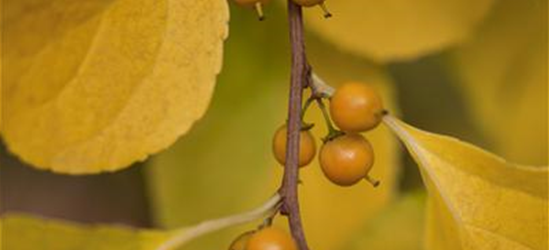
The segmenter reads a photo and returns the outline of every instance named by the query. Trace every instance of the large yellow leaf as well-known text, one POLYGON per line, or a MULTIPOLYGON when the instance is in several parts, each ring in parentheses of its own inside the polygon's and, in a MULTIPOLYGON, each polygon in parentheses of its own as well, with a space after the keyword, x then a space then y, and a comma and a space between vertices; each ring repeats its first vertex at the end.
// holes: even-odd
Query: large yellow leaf
POLYGON ((4 0, 3 39, 4 50, 3 61, 4 76, 2 93, 3 135, 10 150, 26 161, 38 167, 64 173, 78 174, 117 170, 167 147, 188 130, 195 121, 201 117, 209 103, 217 74, 221 69, 222 43, 227 34, 228 8, 225 0, 186 1, 172 0, 89 0, 81 1, 59 0, 4 0))
POLYGON ((419 250, 423 249, 423 233, 425 198, 425 192, 414 191, 405 195, 385 209, 371 220, 366 223, 363 227, 354 234, 354 239, 350 241, 344 249, 349 250, 361 250, 365 249, 374 250, 419 250))
POLYGON ((429 208, 430 210, 427 221, 427 249, 529 249, 542 250, 548 248, 548 167, 535 167, 515 165, 471 145, 449 137, 429 133, 412 127, 392 117, 386 117, 385 122, 402 140, 420 167, 424 181, 430 194, 429 208))
POLYGON ((382 62, 408 60, 434 52, 456 44, 465 40, 491 7, 493 0, 448 0, 444 1, 432 0, 409 1, 405 0, 386 0, 382 1, 362 0, 351 0, 345 1, 329 0, 325 2, 334 15, 332 18, 325 20, 319 11, 308 11, 306 21, 319 35, 343 49, 382 62))
POLYGON ((181 227, 174 230, 158 230, 125 228, 121 226, 105 225, 81 225, 58 220, 39 218, 27 215, 11 214, 3 216, 0 220, 3 232, 2 236, 7 243, 1 246, 13 250, 40 249, 46 250, 83 249, 97 250, 108 249, 130 249, 170 250, 183 245, 196 238, 225 228, 264 218, 272 214, 277 204, 279 204, 281 199, 280 195, 276 194, 259 206, 253 209, 235 214, 203 221, 195 225, 181 227))
MULTIPOLYGON (((155 215, 160 224, 173 227, 237 211, 255 204, 275 192, 280 184, 282 168, 275 161, 271 152, 271 141, 274 131, 286 120, 289 81, 287 45, 287 30, 282 9, 270 9, 269 21, 261 23, 252 21, 253 16, 245 10, 235 9, 231 25, 231 36, 226 45, 226 66, 222 74, 211 107, 206 115, 190 133, 165 152, 154 157, 149 178, 155 215)), ((368 136, 375 146, 377 161, 373 175, 381 179, 384 184, 376 190, 364 182, 352 188, 338 188, 327 181, 316 163, 302 170, 304 184, 300 186, 300 191, 306 234, 313 249, 331 249, 346 242, 353 232, 387 204, 396 188, 397 178, 395 174, 398 160, 397 142, 386 129, 380 128, 368 136), (325 225, 330 225, 330 234, 326 235, 325 225)), ((362 80, 375 84, 381 91, 390 109, 395 110, 390 82, 382 70, 363 61, 338 53, 333 53, 333 48, 313 42, 311 46, 311 59, 318 73, 329 81, 339 82, 342 78, 362 80), (331 68, 331 63, 342 66, 331 68), (340 67, 350 71, 339 71, 340 67)), ((197 240, 183 249, 225 249, 238 234, 257 226, 232 228, 197 240)), ((324 132, 324 126, 316 108, 312 107, 308 120, 317 122, 314 132, 319 138, 324 132)), ((276 220, 286 227, 286 219, 276 220)))
POLYGON ((475 37, 449 54, 450 64, 461 84, 466 102, 480 127, 487 136, 495 152, 512 161, 534 165, 546 165, 548 161, 548 62, 547 58, 548 52, 547 0, 526 1, 502 0, 495 5, 493 13, 482 26, 475 37))
POLYGON ((2 218, 2 249, 11 250, 34 250, 38 249, 47 250, 128 250, 153 250, 158 247, 171 236, 171 232, 156 230, 140 230, 122 227, 112 226, 87 226, 61 221, 33 217, 25 215, 10 215, 2 218))

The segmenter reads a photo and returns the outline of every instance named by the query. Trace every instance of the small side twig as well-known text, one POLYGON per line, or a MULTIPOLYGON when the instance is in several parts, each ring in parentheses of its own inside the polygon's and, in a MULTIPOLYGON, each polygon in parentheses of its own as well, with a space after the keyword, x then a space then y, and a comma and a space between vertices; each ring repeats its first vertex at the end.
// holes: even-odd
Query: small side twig
POLYGON ((231 226, 249 222, 269 216, 276 212, 281 201, 281 196, 277 193, 266 202, 259 207, 250 211, 226 217, 222 218, 205 221, 195 226, 189 227, 185 227, 176 231, 173 236, 156 249, 158 250, 171 250, 183 245, 189 241, 200 236, 231 226))
POLYGON ((313 72, 312 76, 310 84, 309 84, 312 90, 313 94, 314 95, 319 98, 328 98, 332 96, 334 94, 335 90, 332 86, 328 85, 324 80, 314 73, 313 72))

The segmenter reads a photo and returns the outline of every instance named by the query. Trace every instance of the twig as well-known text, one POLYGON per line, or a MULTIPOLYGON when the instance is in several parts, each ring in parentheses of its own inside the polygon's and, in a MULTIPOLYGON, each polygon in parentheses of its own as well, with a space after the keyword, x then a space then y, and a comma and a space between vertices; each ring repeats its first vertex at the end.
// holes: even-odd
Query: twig
POLYGON ((308 250, 308 248, 303 230, 300 213, 297 188, 299 179, 298 172, 299 140, 301 125, 301 108, 303 89, 310 82, 310 67, 308 64, 305 53, 302 13, 301 7, 296 4, 291 0, 288 0, 288 15, 289 21, 290 39, 292 51, 290 92, 288 116, 287 151, 285 169, 280 191, 279 191, 283 199, 283 204, 280 212, 288 216, 291 231, 292 235, 300 250, 308 250))
POLYGON ((313 72, 312 77, 311 88, 313 92, 314 95, 320 98, 323 98, 330 97, 334 94, 335 90, 332 86, 328 85, 324 80, 314 73, 313 72))
POLYGON ((193 239, 203 235, 209 233, 231 226, 241 224, 262 218, 276 212, 277 206, 281 202, 281 198, 279 194, 275 194, 273 197, 259 207, 250 211, 226 217, 202 222, 195 226, 182 228, 175 232, 173 236, 156 249, 159 250, 164 250, 175 249, 193 239))

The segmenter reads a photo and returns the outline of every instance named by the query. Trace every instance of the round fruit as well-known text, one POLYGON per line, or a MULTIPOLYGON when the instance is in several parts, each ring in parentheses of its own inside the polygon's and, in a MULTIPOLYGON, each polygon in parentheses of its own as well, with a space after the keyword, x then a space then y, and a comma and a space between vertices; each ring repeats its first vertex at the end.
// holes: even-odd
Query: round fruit
POLYGON ((258 3, 262 4, 266 4, 271 1, 269 0, 235 0, 233 1, 239 5, 247 7, 253 7, 258 3))
POLYGON ((301 6, 306 7, 310 7, 321 4, 326 0, 293 0, 295 3, 301 6))
POLYGON ((253 235, 248 241, 246 250, 297 250, 297 247, 292 237, 286 232, 275 228, 270 227, 263 229, 253 235))
POLYGON ((322 146, 319 157, 321 169, 326 177, 332 182, 341 186, 350 186, 365 178, 372 167, 374 162, 374 154, 371 144, 361 134, 347 134, 335 138, 327 142, 322 146))
MULTIPOLYGON (((309 130, 302 130, 300 133, 300 139, 299 143, 300 147, 299 154, 299 160, 298 165, 301 167, 308 165, 314 158, 316 154, 316 144, 314 138, 309 130)), ((285 165, 286 150, 287 134, 287 126, 283 125, 276 131, 273 140, 273 152, 276 159, 281 165, 285 165)))
POLYGON ((350 82, 344 84, 337 89, 330 100, 330 114, 335 124, 342 130, 346 132, 361 132, 370 130, 376 127, 381 121, 384 110, 380 96, 368 85, 356 82, 350 82))

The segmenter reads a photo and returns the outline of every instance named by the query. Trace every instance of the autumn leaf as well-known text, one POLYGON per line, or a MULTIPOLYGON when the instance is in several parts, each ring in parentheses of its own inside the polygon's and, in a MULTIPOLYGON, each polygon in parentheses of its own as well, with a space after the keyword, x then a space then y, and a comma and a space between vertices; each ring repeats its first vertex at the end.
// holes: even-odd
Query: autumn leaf
POLYGON ((455 139, 422 131, 404 123, 389 115, 384 121, 404 143, 418 164, 429 193, 429 210, 426 235, 428 249, 533 249, 538 250, 547 249, 548 221, 548 167, 532 167, 513 164, 473 146, 455 139))
POLYGON ((388 62, 414 59, 446 48, 464 41, 470 34, 490 9, 495 0, 459 0, 439 1, 435 0, 405 1, 398 0, 386 1, 374 1, 354 0, 352 1, 326 1, 327 6, 333 14, 332 18, 325 20, 319 10, 306 12, 306 20, 308 25, 323 38, 335 44, 342 49, 374 60, 378 62, 388 62))
POLYGON ((413 192, 405 194, 373 218, 363 225, 363 227, 353 234, 354 238, 350 240, 346 247, 342 249, 349 250, 361 250, 365 249, 374 250, 419 250, 423 249, 423 233, 425 198, 424 192, 414 191, 413 192))
POLYGON ((546 165, 548 161, 548 115, 547 52, 547 9, 547 1, 525 1, 501 0, 494 7, 493 12, 472 39, 447 54, 449 68, 464 95, 464 103, 469 106, 475 122, 485 134, 495 152, 512 161, 534 165, 546 165))
POLYGON ((140 229, 110 225, 85 225, 58 220, 40 218, 27 215, 15 214, 5 215, 0 219, 2 234, 5 240, 3 246, 10 250, 45 249, 65 250, 82 249, 99 250, 116 249, 167 250, 171 250, 184 245, 198 237, 229 227, 271 216, 281 199, 280 195, 276 194, 265 202, 254 209, 215 219, 206 220, 194 225, 181 227, 173 230, 147 229, 140 229))
POLYGON ((168 0, 113 0, 91 1, 8 0, 4 2, 3 47, 2 134, 10 150, 24 160, 39 168, 52 170, 59 173, 82 174, 118 170, 161 150, 169 146, 180 136, 188 131, 194 122, 202 116, 208 105, 222 61, 222 43, 227 34, 228 8, 225 0, 186 1, 168 0))
POLYGON ((124 227, 108 226, 104 225, 100 226, 87 226, 74 223, 56 220, 39 218, 26 215, 15 214, 6 216, 2 218, 2 248, 12 250, 32 250, 39 249, 72 250, 76 249, 83 250, 106 250, 110 249, 125 250, 153 250, 157 248, 172 235, 170 232, 157 230, 140 230, 124 227))

